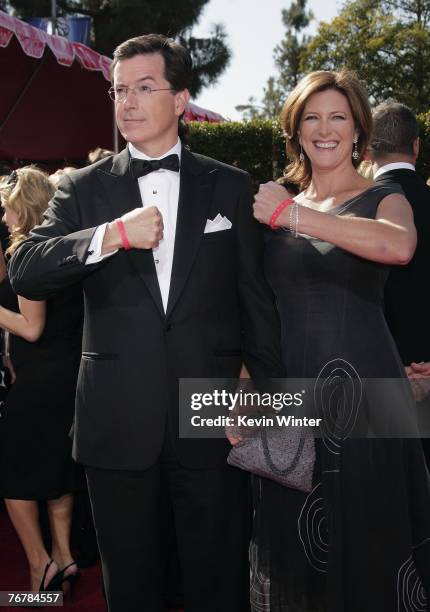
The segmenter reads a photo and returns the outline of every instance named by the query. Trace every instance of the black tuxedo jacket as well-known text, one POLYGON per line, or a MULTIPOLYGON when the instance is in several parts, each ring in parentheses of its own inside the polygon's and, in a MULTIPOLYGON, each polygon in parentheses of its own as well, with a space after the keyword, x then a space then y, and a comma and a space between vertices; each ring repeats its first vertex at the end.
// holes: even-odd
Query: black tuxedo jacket
POLYGON ((162 448, 167 422, 178 459, 187 467, 212 467, 224 461, 229 446, 226 440, 178 440, 178 378, 237 377, 243 360, 255 378, 284 376, 281 359, 279 323, 272 294, 264 276, 260 226, 252 217, 252 194, 249 176, 244 172, 183 149, 180 176, 180 190, 173 265, 167 313, 163 309, 152 250, 122 250, 99 264, 85 265, 91 240, 97 226, 142 205, 138 184, 128 171, 129 154, 127 150, 64 178, 50 205, 44 221, 19 248, 10 262, 10 278, 16 292, 31 299, 45 299, 67 285, 83 281, 85 308, 82 357, 77 388, 74 455, 79 462, 96 467, 119 469, 144 469, 156 461, 162 448), (231 229, 213 233, 203 233, 207 219, 214 219, 219 212, 233 223, 231 229))
POLYGON ((430 262, 430 189, 419 174, 413 170, 403 169, 396 169, 382 174, 376 179, 376 183, 389 185, 395 183, 401 186, 413 210, 418 239, 416 251, 411 261, 405 266, 392 266, 385 289, 385 302, 386 318, 404 364, 408 365, 413 361, 430 361, 430 326, 429 322, 430 304, 430 293, 428 289, 428 270, 430 262))

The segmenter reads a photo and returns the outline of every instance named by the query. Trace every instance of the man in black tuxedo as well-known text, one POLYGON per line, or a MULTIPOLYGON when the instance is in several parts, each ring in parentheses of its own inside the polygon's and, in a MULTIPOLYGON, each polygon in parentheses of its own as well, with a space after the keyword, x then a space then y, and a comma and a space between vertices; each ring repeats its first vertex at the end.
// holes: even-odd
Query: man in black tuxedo
POLYGON ((85 301, 83 352, 77 391, 74 457, 85 465, 103 566, 104 578, 110 612, 159 612, 163 607, 168 509, 173 505, 186 612, 239 612, 248 610, 248 548, 249 526, 248 485, 246 474, 226 465, 229 443, 225 440, 191 440, 178 437, 178 379, 186 378, 238 377, 243 361, 256 379, 284 376, 279 347, 279 325, 273 297, 264 277, 261 232, 252 215, 252 189, 247 173, 186 150, 178 138, 178 123, 188 100, 192 66, 189 52, 169 38, 153 34, 128 40, 116 49, 112 67, 114 100, 118 127, 129 145, 121 153, 64 177, 43 222, 20 247, 11 261, 10 275, 16 293, 41 300, 70 284, 83 281, 85 301))
MULTIPOLYGON (((430 258, 430 188, 416 171, 415 166, 420 146, 418 121, 412 111, 405 105, 391 101, 378 105, 373 112, 373 133, 371 143, 371 154, 375 179, 378 184, 400 184, 413 210, 418 239, 416 251, 408 265, 391 267, 385 290, 385 315, 403 362, 409 374, 422 374, 426 368, 420 362, 428 362, 430 358, 430 328, 429 323, 430 299, 427 285, 428 269, 430 258)), ((424 445, 427 462, 430 462, 430 444, 425 438, 424 445)))
POLYGON ((426 281, 430 259, 430 188, 416 171, 415 166, 419 151, 419 127, 415 116, 407 106, 396 102, 385 102, 375 108, 373 114, 373 134, 371 144, 371 152, 375 181, 379 184, 399 183, 412 207, 418 236, 418 245, 414 256, 407 266, 396 266, 392 268, 386 285, 385 296, 386 317, 404 364, 408 366, 413 362, 428 361, 430 357, 430 328, 428 324, 428 317, 430 310, 430 299, 426 281))

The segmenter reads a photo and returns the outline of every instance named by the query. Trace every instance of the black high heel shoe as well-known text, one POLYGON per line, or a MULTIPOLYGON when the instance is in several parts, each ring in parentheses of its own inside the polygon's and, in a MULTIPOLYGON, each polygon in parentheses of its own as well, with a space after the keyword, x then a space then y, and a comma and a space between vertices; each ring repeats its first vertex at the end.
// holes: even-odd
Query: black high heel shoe
MULTIPOLYGON (((46 565, 44 571, 38 591, 39 593, 43 593, 52 590, 51 586, 53 581, 58 574, 58 571, 45 587, 45 582, 48 571, 51 566, 55 561, 51 558, 46 565)), ((31 606, 21 605, 20 608, 28 608, 43 607, 46 605, 43 603, 33 603, 31 606)))
POLYGON ((53 590, 57 591, 59 590, 63 591, 64 596, 70 595, 71 597, 73 587, 77 580, 79 576, 78 566, 74 560, 73 562, 67 565, 54 576, 50 582, 46 590, 53 590), (67 569, 68 570, 74 566, 76 566, 76 571, 71 572, 67 573, 67 569))
POLYGON ((51 590, 50 587, 51 584, 55 578, 56 575, 58 575, 58 571, 50 581, 46 587, 45 586, 45 582, 48 571, 51 566, 51 565, 56 562, 52 559, 51 558, 47 564, 46 564, 42 578, 39 588, 39 592, 45 592, 51 590))

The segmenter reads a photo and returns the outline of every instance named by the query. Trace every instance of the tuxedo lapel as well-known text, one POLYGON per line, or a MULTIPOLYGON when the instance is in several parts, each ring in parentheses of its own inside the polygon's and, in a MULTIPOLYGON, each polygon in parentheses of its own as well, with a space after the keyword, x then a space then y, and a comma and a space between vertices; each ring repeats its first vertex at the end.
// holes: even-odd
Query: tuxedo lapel
POLYGON ((127 254, 140 277, 145 283, 155 303, 163 320, 165 316, 160 289, 153 256, 152 249, 132 249, 127 254))
POLYGON ((99 167, 98 176, 105 190, 106 200, 112 212, 113 218, 119 217, 137 207, 142 205, 139 187, 137 180, 132 177, 129 171, 129 154, 128 149, 124 149, 121 153, 113 157, 112 166, 110 172, 99 167))
POLYGON ((181 159, 180 191, 179 196, 173 263, 166 317, 170 316, 179 298, 187 280, 200 242, 203 236, 212 195, 212 184, 217 170, 206 171, 203 165, 187 149, 183 148, 181 159))
MULTIPOLYGON (((133 178, 129 170, 129 154, 128 149, 124 149, 120 154, 114 156, 111 171, 99 170, 99 178, 104 186, 108 203, 112 213, 112 220, 134 209, 143 205, 137 179, 133 178)), ((152 252, 152 249, 132 249, 126 254, 134 268, 147 287, 161 315, 164 319, 164 310, 152 252)))

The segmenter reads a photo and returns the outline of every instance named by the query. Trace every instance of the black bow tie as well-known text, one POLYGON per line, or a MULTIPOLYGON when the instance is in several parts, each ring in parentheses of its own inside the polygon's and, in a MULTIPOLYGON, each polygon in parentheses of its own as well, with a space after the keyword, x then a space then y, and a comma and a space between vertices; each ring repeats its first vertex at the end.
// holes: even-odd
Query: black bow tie
POLYGON ((130 170, 134 178, 138 178, 160 169, 165 169, 178 172, 180 167, 179 162, 179 158, 177 154, 173 154, 160 159, 147 160, 136 158, 130 158, 130 170))

